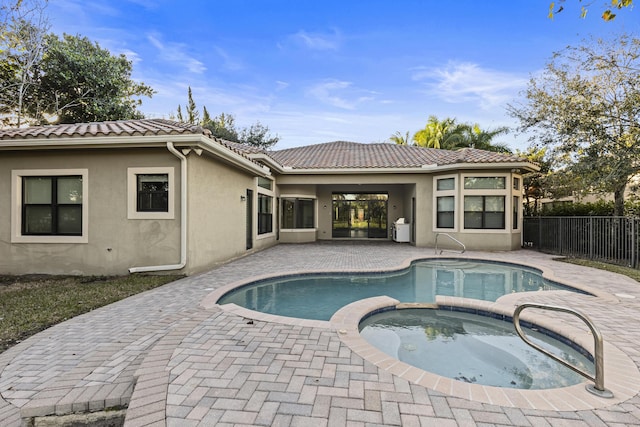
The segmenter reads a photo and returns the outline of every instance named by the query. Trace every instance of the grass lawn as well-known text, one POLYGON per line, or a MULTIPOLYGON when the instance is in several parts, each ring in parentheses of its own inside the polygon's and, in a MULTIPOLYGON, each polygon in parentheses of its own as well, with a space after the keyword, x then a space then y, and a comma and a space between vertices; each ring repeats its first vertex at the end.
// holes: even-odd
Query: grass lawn
POLYGON ((640 270, 622 266, 595 261, 588 260, 576 258, 559 258, 556 260, 560 261, 583 266, 591 267, 611 272, 622 274, 627 276, 639 282, 640 282, 640 270))
POLYGON ((65 320, 130 296, 178 279, 183 276, 166 276, 136 275, 112 277, 46 276, 0 276, 0 352, 36 333, 65 320))

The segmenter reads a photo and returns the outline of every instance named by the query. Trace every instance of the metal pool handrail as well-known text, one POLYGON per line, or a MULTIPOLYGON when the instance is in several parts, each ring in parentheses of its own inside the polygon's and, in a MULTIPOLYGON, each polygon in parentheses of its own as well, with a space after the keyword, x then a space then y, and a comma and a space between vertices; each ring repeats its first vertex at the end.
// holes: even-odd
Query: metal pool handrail
MULTIPOLYGON (((441 234, 442 235, 447 237, 461 246, 462 248, 461 254, 465 252, 466 250, 466 246, 461 242, 447 233, 436 233, 435 238, 435 254, 438 254, 438 238, 441 234)), ((440 254, 441 254, 445 251, 441 249, 440 254)))
POLYGON ((577 373, 594 382, 594 385, 589 384, 585 387, 591 393, 604 398, 612 398, 614 394, 610 391, 605 389, 604 384, 603 340, 600 332, 593 323, 588 316, 576 310, 564 307, 543 304, 529 303, 525 303, 518 306, 514 312, 513 317, 513 322, 517 333, 525 343, 572 370, 577 373), (529 340, 524 333, 520 324, 520 313, 527 308, 536 308, 546 310, 563 312, 571 314, 577 317, 585 323, 590 329, 594 339, 595 377, 575 366, 569 363, 529 340))

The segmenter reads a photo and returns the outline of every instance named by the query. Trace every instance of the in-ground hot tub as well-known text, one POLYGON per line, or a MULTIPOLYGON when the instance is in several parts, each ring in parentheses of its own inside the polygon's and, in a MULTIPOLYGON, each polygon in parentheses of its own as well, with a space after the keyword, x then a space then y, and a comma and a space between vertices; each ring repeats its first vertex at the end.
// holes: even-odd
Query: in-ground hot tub
MULTIPOLYGON (((360 334, 368 342, 388 355, 408 364, 442 376, 464 382, 491 386, 524 389, 541 389, 565 387, 584 382, 584 378, 561 364, 543 355, 523 342, 516 334, 512 323, 489 316, 456 311, 421 308, 417 309, 388 310, 368 316, 360 324, 360 334)), ((594 365, 587 352, 536 330, 527 329, 526 334, 532 341, 593 375, 594 365)))

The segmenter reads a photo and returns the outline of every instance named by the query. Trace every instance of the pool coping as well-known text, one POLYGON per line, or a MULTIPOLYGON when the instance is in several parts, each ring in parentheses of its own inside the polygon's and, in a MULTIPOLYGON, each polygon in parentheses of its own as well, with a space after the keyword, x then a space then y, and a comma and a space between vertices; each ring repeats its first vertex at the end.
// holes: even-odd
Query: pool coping
MULTIPOLYGON (((626 401, 640 392, 640 372, 633 361, 621 350, 606 342, 604 346, 604 358, 606 377, 605 387, 615 395, 609 399, 596 396, 586 390, 587 381, 569 387, 541 390, 529 390, 494 387, 468 383, 441 376, 410 365, 388 355, 367 342, 359 333, 359 325, 362 319, 372 313, 387 309, 394 309, 400 304, 404 309, 416 305, 401 304, 398 300, 385 296, 380 296, 357 301, 344 307, 334 314, 330 322, 342 342, 354 352, 377 367, 413 383, 438 391, 447 395, 489 404, 526 409, 564 411, 590 410, 608 407, 626 401)), ((511 317, 513 313, 513 305, 510 298, 492 302, 454 297, 444 297, 436 296, 436 305, 440 307, 461 308, 468 312, 476 310, 511 317)), ((560 324, 540 313, 523 313, 522 319, 559 334, 567 338, 587 350, 593 347, 593 339, 588 332, 564 323, 560 324)), ((566 292, 564 291, 544 291, 548 292, 566 292)))

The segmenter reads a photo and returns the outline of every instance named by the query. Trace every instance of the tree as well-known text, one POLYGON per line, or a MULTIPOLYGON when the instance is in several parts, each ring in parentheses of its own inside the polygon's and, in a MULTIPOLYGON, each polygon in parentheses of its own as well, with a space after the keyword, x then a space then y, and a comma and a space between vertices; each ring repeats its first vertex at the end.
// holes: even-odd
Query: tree
POLYGON ((37 95, 38 102, 31 107, 30 114, 45 123, 44 114, 56 116, 59 123, 71 123, 140 118, 144 116, 136 109, 142 101, 132 97, 147 96, 152 97, 154 90, 143 83, 136 82, 131 78, 132 64, 124 55, 112 56, 109 51, 92 42, 86 37, 66 35, 61 39, 54 35, 48 36, 46 40, 46 50, 39 67, 40 74, 37 95))
MULTIPOLYGON (((612 12, 611 7, 612 6, 614 10, 620 10, 623 8, 632 8, 633 0, 610 0, 612 1, 603 2, 603 6, 605 9, 602 14, 602 19, 606 21, 611 21, 615 19, 616 15, 612 12)), ((548 18, 553 19, 555 15, 563 11, 564 9, 564 4, 566 0, 558 0, 558 4, 556 9, 556 2, 551 2, 549 8, 549 13, 548 18)), ((589 9, 585 6, 581 6, 581 18, 585 18, 589 9)), ((578 0, 581 2, 583 0, 578 0)))
POLYGON ((193 99, 191 87, 189 85, 188 90, 188 102, 186 110, 187 114, 187 122, 190 124, 195 124, 199 122, 199 113, 197 110, 196 105, 193 99))
POLYGON ((18 0, 11 2, 0 2, 0 111, 3 125, 20 127, 25 121, 29 122, 25 111, 29 109, 28 103, 33 102, 34 87, 38 84, 37 77, 37 69, 43 55, 45 47, 45 38, 50 26, 45 12, 46 6, 46 0, 18 0))
POLYGON ((545 159, 547 148, 538 148, 530 147, 527 151, 523 152, 516 150, 517 155, 537 164, 540 166, 540 170, 536 171, 528 172, 523 175, 524 205, 524 216, 530 216, 540 212, 540 201, 545 195, 545 189, 547 186, 545 179, 549 174, 551 169, 551 163, 545 159))
POLYGON ((270 135, 268 126, 262 125, 259 121, 249 127, 242 130, 240 134, 240 141, 244 144, 246 144, 263 149, 267 149, 273 146, 279 141, 279 137, 270 135))
POLYGON ((240 137, 236 128, 234 115, 222 113, 220 115, 216 116, 207 124, 203 124, 203 126, 210 130, 213 136, 233 142, 240 142, 240 137))
POLYGON ((410 140, 409 134, 410 135, 409 131, 406 132, 404 136, 400 131, 397 131, 388 139, 392 142, 398 145, 408 145, 410 140))
POLYGON ((465 123, 458 123, 454 118, 447 118, 440 120, 435 116, 430 116, 425 127, 415 133, 413 137, 414 145, 425 147, 453 150, 464 148, 474 148, 489 151, 510 153, 511 151, 506 144, 493 143, 493 139, 498 136, 508 133, 509 129, 505 127, 501 127, 494 130, 485 130, 481 129, 479 124, 472 125, 465 123))
POLYGON ((511 153, 511 149, 506 144, 498 143, 494 143, 493 140, 498 136, 509 133, 510 129, 507 127, 501 127, 491 130, 485 130, 481 129, 479 124, 471 125, 462 125, 462 131, 463 139, 460 145, 471 148, 481 149, 482 150, 496 152, 511 153))
POLYGON ((520 130, 534 132, 531 141, 538 147, 548 147, 557 169, 565 169, 584 181, 583 189, 610 192, 614 193, 616 215, 624 215, 624 192, 631 177, 640 172, 640 40, 626 34, 612 41, 597 40, 556 53, 547 65, 543 74, 530 80, 526 93, 526 102, 508 107, 509 113, 520 121, 520 130))
MULTIPOLYGON (((199 119, 200 115, 193 99, 191 87, 189 87, 188 92, 187 117, 186 122, 192 124, 198 124, 203 127, 210 130, 213 136, 222 139, 229 141, 253 146, 262 149, 267 149, 273 146, 279 141, 279 137, 270 135, 270 131, 268 127, 260 123, 259 121, 247 128, 237 129, 235 121, 235 117, 230 114, 222 113, 212 119, 205 105, 203 108, 202 120, 199 119)), ((177 115, 176 119, 181 122, 185 122, 180 105, 178 105, 177 115)))
POLYGON ((182 112, 181 107, 182 106, 178 105, 177 110, 176 120, 180 122, 184 122, 183 116, 182 112))
POLYGON ((203 127, 206 127, 212 120, 206 106, 203 106, 203 115, 202 122, 201 122, 203 127))
POLYGON ((424 128, 416 132, 413 137, 414 144, 418 146, 434 148, 451 149, 460 148, 459 145, 463 139, 462 133, 463 129, 459 124, 457 124, 455 119, 449 118, 440 121, 436 116, 432 115, 428 119, 427 123, 424 128))

